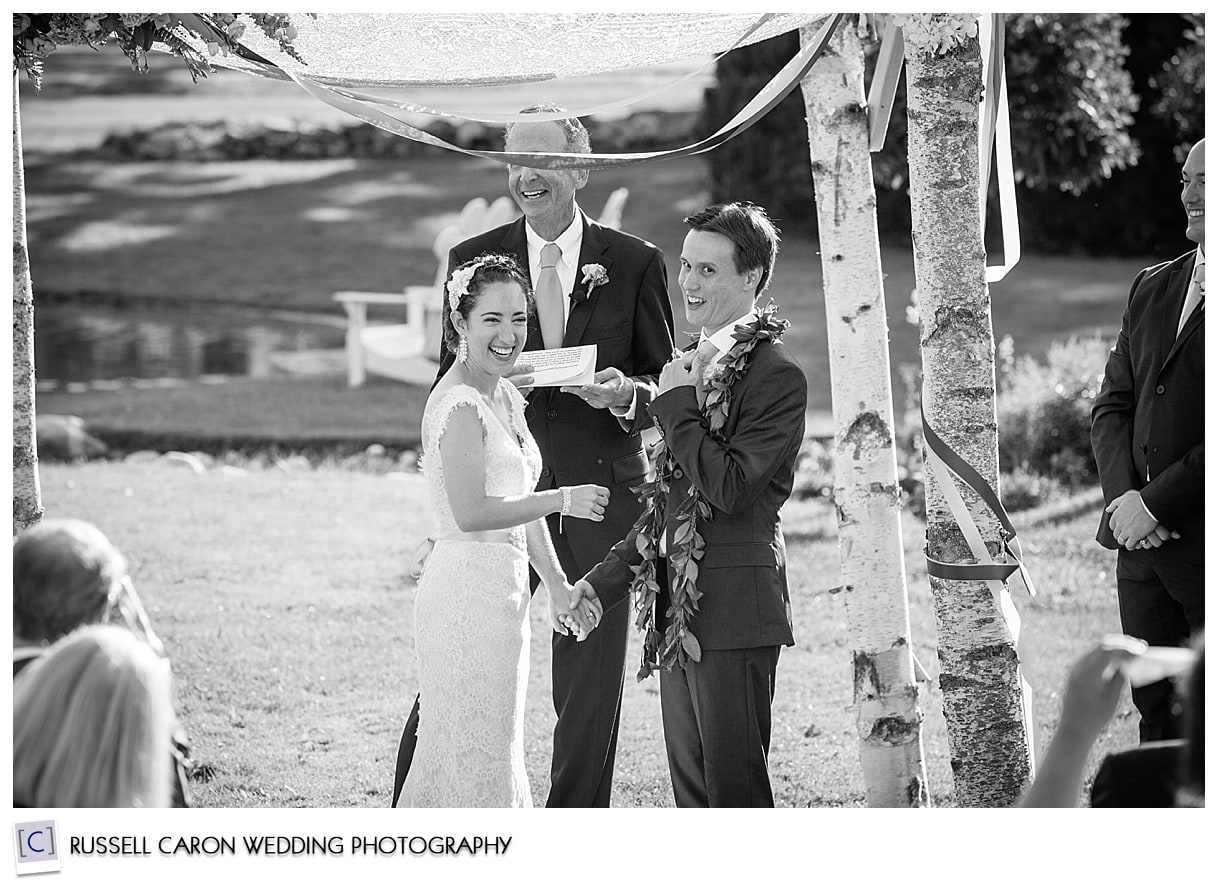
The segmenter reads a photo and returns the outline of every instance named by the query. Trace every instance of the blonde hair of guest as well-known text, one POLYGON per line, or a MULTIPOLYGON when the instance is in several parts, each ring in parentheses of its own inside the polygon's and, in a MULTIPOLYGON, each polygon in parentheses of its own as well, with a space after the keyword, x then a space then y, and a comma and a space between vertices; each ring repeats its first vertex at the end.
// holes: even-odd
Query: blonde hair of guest
POLYGON ((146 643, 124 628, 112 625, 91 625, 80 628, 52 645, 46 653, 18 676, 14 683, 14 803, 31 807, 169 807, 171 799, 168 743, 174 722, 169 667, 146 643))

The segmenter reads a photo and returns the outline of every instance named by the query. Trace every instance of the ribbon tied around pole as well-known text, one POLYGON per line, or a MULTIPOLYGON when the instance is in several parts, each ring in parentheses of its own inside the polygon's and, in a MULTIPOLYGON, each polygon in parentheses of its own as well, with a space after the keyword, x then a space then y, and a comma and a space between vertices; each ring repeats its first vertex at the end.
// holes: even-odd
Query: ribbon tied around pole
MULTIPOLYGON (((932 558, 927 548, 926 561, 928 576, 955 581, 985 581, 1011 636, 1017 659, 1021 659, 1021 619, 1010 595, 1008 580, 1017 572, 1029 597, 1036 597, 1035 588, 1025 564, 1016 531, 996 492, 976 470, 940 438, 927 421, 924 406, 921 415, 927 471, 933 472, 950 510, 977 563, 947 563, 932 558), (956 484, 957 479, 974 491, 1000 522, 1005 561, 996 561, 990 552, 956 484)), ((1021 662, 1020 685, 1027 742, 1029 747, 1030 773, 1034 775, 1036 763, 1034 712, 1030 685, 1023 675, 1021 662)))

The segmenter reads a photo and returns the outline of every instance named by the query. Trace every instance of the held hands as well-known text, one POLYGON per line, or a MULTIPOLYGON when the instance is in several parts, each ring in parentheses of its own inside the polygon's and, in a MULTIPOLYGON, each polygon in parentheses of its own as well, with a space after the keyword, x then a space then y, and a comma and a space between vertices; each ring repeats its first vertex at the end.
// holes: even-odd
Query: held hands
POLYGON ((552 628, 560 634, 576 637, 578 642, 583 642, 601 621, 603 613, 599 600, 590 585, 581 579, 573 590, 565 581, 556 587, 547 586, 549 614, 552 628))
POLYGON ((564 495, 569 494, 570 498, 570 505, 569 510, 564 510, 562 515, 597 521, 602 521, 610 498, 610 492, 608 488, 598 485, 586 484, 566 487, 562 488, 564 495))
POLYGON ((662 394, 674 388, 681 386, 696 386, 699 376, 690 370, 696 356, 696 351, 684 352, 674 351, 672 358, 661 371, 658 382, 659 394, 662 394))
POLYGON ((1109 525, 1117 542, 1128 550, 1143 549, 1160 546, 1169 538, 1179 538, 1179 534, 1166 529, 1157 523, 1147 510, 1138 490, 1129 490, 1110 503, 1105 509, 1110 514, 1109 525))
POLYGON ((575 395, 594 408, 603 409, 609 407, 625 408, 629 406, 634 397, 634 381, 617 368, 609 367, 594 374, 593 383, 576 386, 561 386, 560 391, 575 395))

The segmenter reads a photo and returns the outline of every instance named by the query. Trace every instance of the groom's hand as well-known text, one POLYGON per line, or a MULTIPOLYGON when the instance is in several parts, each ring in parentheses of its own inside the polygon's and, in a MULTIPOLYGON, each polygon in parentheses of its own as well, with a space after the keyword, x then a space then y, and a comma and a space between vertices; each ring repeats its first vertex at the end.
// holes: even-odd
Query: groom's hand
POLYGON ((581 640, 585 638, 601 621, 603 617, 603 609, 600 601, 591 585, 586 580, 582 579, 576 582, 571 592, 570 609, 570 615, 578 625, 581 640))
POLYGON ((685 352, 674 351, 672 359, 665 365, 660 374, 658 382, 659 392, 661 394, 679 386, 694 386, 697 382, 697 376, 692 373, 690 369, 697 351, 685 352))

